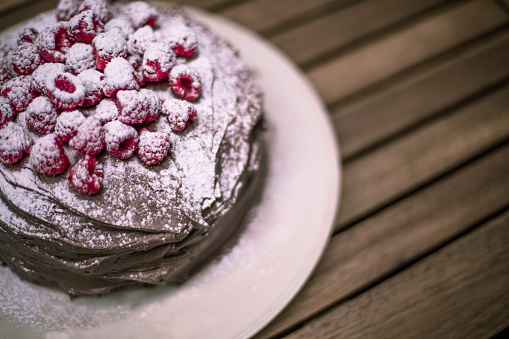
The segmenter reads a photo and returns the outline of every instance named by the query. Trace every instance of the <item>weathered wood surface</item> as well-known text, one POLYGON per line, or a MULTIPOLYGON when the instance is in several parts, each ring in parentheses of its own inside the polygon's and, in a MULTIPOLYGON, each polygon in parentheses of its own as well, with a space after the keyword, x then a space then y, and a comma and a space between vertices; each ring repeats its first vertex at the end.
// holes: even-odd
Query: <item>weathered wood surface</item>
MULTIPOLYGON (((280 0, 182 0, 181 3, 209 10, 251 28, 272 42, 301 67, 330 110, 331 121, 338 135, 343 157, 343 184, 342 201, 330 243, 319 265, 299 294, 257 337, 326 338, 410 337, 415 338, 441 337, 454 338, 494 336, 509 326, 509 0, 280 0)), ((55 6, 56 0, 9 0, 0 3, 0 30, 55 6)))

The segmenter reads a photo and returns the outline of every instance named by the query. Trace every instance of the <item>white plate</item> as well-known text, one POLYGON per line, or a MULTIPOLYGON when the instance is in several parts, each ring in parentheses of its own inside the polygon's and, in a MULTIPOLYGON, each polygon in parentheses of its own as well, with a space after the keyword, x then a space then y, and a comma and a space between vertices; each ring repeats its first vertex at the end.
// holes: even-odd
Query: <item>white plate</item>
POLYGON ((251 336, 268 324, 291 300, 303 285, 317 264, 326 245, 332 228, 340 190, 340 163, 336 140, 326 111, 321 101, 300 71, 284 56, 266 41, 244 28, 224 19, 192 9, 191 15, 204 22, 239 48, 248 65, 253 69, 265 93, 265 101, 270 164, 262 204, 252 211, 245 231, 233 249, 182 286, 114 292, 102 297, 81 297, 71 301, 67 295, 21 281, 6 268, 0 268, 0 334, 7 337, 74 338, 239 338, 251 336))

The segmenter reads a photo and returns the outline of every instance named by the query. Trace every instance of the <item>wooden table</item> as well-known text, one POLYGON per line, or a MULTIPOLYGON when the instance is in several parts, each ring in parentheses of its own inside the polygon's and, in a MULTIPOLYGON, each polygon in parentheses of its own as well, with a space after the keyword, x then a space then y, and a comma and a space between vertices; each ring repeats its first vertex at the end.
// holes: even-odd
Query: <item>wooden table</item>
MULTIPOLYGON (((502 336, 508 334, 509 322, 509 0, 366 0, 362 1, 342 0, 189 0, 186 4, 206 9, 243 24, 270 40, 298 64, 325 101, 341 145, 343 168, 343 193, 332 239, 317 269, 295 299, 258 337, 321 338, 453 338, 502 336)), ((3 0, 0 6, 0 29, 56 6, 56 0, 3 0)))

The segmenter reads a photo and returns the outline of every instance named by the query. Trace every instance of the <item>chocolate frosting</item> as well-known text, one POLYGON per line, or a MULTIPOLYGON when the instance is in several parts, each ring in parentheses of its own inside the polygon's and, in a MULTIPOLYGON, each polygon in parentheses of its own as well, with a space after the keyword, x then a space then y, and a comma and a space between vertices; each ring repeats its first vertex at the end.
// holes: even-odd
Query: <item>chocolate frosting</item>
MULTIPOLYGON (((104 293, 119 287, 183 281, 234 232, 248 209, 256 190, 261 156, 259 129, 262 113, 261 93, 235 48, 203 26, 190 20, 178 6, 167 5, 158 8, 162 14, 155 35, 160 38, 165 29, 184 27, 194 30, 198 43, 198 55, 186 63, 200 74, 202 89, 201 98, 195 103, 198 118, 182 133, 174 134, 163 115, 148 127, 152 130, 170 132, 172 144, 169 156, 157 165, 145 166, 136 156, 126 160, 118 160, 103 152, 97 158, 103 165, 104 175, 103 187, 98 195, 86 196, 71 190, 67 180, 67 172, 53 177, 36 174, 26 159, 15 165, 0 164, 0 259, 25 279, 47 286, 59 288, 72 295, 104 293)), ((56 22, 54 12, 46 12, 25 25, 38 29, 56 22)), ((9 52, 15 45, 17 35, 4 35, 1 46, 4 60, 9 58, 9 52)), ((173 97, 166 82, 145 86, 154 90, 162 100, 173 97)), ((80 154, 64 145, 66 153, 72 164, 78 161, 80 154)), ((17 122, 26 128, 24 113, 17 116, 17 122)), ((122 5, 116 5, 117 14, 122 11, 122 5)), ((29 131, 34 140, 41 136, 29 131)), ((84 112, 87 116, 95 113, 92 109, 84 112)))

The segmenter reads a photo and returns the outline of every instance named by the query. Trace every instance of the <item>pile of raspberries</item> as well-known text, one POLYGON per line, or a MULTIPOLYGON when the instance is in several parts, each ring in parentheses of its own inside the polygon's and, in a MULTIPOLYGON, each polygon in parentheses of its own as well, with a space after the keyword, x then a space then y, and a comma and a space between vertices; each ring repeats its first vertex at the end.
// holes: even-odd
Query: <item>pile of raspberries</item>
POLYGON ((30 166, 38 173, 51 176, 63 173, 70 164, 63 147, 64 143, 83 154, 82 158, 69 169, 68 174, 69 185, 76 191, 88 195, 100 192, 103 176, 102 165, 95 156, 105 149, 110 155, 119 159, 128 159, 135 153, 145 165, 157 164, 167 156, 171 143, 168 133, 148 131, 146 124, 155 121, 162 112, 174 132, 181 132, 196 116, 196 109, 192 103, 200 97, 201 84, 199 75, 183 61, 195 57, 198 43, 192 31, 184 27, 171 32, 161 32, 159 42, 154 35, 159 15, 156 9, 142 1, 132 2, 124 8, 124 13, 114 18, 107 0, 61 0, 56 11, 57 23, 39 32, 33 28, 25 28, 19 35, 17 46, 4 61, 0 59, 0 160, 5 164, 16 164, 28 153, 30 166), (162 102, 153 91, 142 88, 147 82, 168 81, 174 98, 162 102), (95 114, 85 116, 79 107, 95 107, 95 114), (40 136, 33 141, 27 130, 27 126, 40 136))

